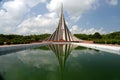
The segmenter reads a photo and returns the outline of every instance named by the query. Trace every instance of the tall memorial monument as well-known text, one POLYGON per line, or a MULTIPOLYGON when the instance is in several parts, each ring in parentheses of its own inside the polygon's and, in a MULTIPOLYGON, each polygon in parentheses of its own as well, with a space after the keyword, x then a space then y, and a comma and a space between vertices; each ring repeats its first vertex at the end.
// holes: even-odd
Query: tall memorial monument
POLYGON ((74 41, 81 41, 73 35, 72 34, 69 30, 66 24, 63 11, 63 5, 61 8, 61 15, 59 21, 58 26, 53 34, 48 38, 47 37, 47 41, 61 42, 65 42, 74 41))

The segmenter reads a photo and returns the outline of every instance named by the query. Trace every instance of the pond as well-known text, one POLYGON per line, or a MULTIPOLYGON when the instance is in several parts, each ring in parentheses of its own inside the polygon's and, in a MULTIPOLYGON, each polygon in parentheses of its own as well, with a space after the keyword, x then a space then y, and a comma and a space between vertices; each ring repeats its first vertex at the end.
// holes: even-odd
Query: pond
POLYGON ((50 44, 52 45, 43 46, 35 48, 22 50, 20 51, 15 52, 13 51, 7 54, 3 55, 0 56, 0 80, 120 80, 120 55, 112 53, 105 52, 97 50, 87 48, 79 46, 68 44, 53 44, 55 45, 50 44))

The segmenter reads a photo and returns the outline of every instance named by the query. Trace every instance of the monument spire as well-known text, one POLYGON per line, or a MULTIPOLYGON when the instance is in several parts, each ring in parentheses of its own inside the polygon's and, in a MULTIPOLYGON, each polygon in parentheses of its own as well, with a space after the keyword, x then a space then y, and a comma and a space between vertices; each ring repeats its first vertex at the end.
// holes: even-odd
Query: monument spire
POLYGON ((67 26, 65 21, 63 9, 63 3, 61 6, 61 13, 59 21, 58 26, 54 33, 46 40, 49 41, 79 41, 79 39, 78 39, 74 36, 72 35, 67 26))
POLYGON ((63 3, 61 3, 61 13, 63 13, 63 3))

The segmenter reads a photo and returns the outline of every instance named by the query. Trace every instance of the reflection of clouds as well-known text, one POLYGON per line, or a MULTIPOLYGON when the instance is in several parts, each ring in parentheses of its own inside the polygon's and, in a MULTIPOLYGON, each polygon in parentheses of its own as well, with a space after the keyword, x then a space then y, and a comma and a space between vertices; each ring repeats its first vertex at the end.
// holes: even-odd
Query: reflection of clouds
POLYGON ((83 50, 73 50, 71 54, 72 57, 79 57, 81 53, 82 54, 89 54, 94 55, 95 54, 99 54, 104 55, 100 52, 102 51, 98 51, 91 49, 87 49, 83 50))
MULTIPOLYGON (((101 51, 90 49, 87 49, 83 50, 73 50, 68 60, 68 62, 67 66, 68 70, 73 69, 75 70, 73 71, 77 71, 83 68, 84 70, 84 66, 86 68, 90 66, 94 66, 99 67, 95 64, 101 65, 105 65, 106 66, 111 65, 109 63, 113 62, 118 63, 119 61, 118 62, 119 58, 119 55, 111 53, 101 51), (105 64, 108 63, 108 65, 105 64), (72 65, 71 63, 72 61, 72 65), (77 65, 77 69, 76 67, 77 65)), ((119 64, 114 64, 117 65, 119 64)))
POLYGON ((72 51, 69 59, 68 58, 68 62, 67 66, 68 70, 70 69, 74 69, 74 71, 78 71, 82 69, 83 67, 84 69, 84 62, 89 62, 87 63, 91 62, 91 57, 93 57, 98 54, 102 56, 104 54, 100 51, 98 51, 91 49, 85 49, 83 50, 74 50, 72 51), (72 61, 72 65, 71 63, 72 61), (77 69, 76 67, 77 65, 77 69))
POLYGON ((8 72, 16 67, 20 66, 18 65, 21 64, 20 60, 16 57, 16 53, 11 53, 13 54, 9 54, 0 56, 0 71, 3 75, 7 72, 8 72), (17 65, 16 66, 16 64, 17 64, 17 65))
POLYGON ((2 75, 5 75, 7 80, 11 79, 12 80, 18 80, 20 78, 22 80, 24 80, 25 77, 29 77, 33 79, 30 80, 34 80, 37 78, 35 77, 43 78, 43 80, 57 80, 59 76, 58 75, 59 66, 58 61, 55 55, 56 54, 51 53, 53 52, 49 50, 49 51, 42 50, 36 49, 32 49, 34 50, 27 50, 21 51, 11 54, 0 56, 0 71, 2 75), (19 75, 16 75, 17 74, 19 75))
POLYGON ((45 51, 41 50, 26 50, 24 51, 18 52, 17 57, 25 64, 33 66, 37 68, 43 68, 48 69, 53 71, 56 67, 56 64, 58 67, 58 63, 57 60, 51 51, 47 51, 43 50, 45 51))

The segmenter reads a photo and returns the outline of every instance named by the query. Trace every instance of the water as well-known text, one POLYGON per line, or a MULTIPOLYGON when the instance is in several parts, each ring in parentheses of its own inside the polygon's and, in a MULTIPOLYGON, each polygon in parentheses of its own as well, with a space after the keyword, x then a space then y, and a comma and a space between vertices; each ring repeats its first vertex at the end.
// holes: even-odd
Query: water
POLYGON ((59 45, 52 45, 40 47, 32 49, 27 49, 25 50, 12 52, 8 54, 0 56, 0 80, 120 80, 120 55, 115 54, 111 53, 105 52, 100 51, 86 48, 82 47, 78 47, 75 45, 66 45, 61 44, 59 45))

